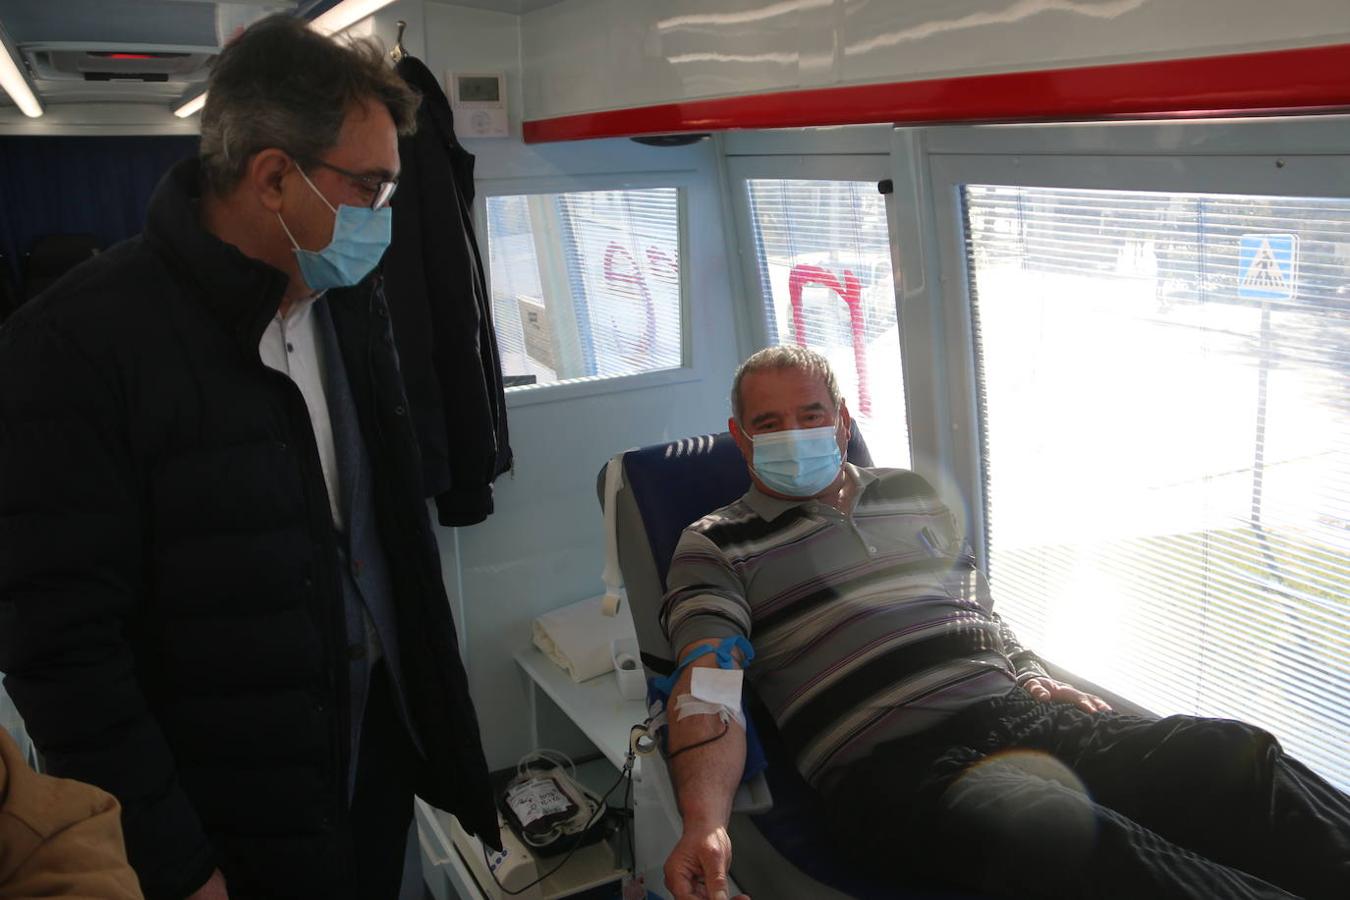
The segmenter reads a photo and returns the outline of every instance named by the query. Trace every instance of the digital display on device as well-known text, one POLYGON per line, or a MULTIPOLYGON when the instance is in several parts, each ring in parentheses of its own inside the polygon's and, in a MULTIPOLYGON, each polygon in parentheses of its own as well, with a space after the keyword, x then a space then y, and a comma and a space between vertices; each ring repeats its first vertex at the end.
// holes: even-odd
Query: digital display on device
POLYGON ((458 94, 460 102, 500 102, 500 92, 498 78, 491 76, 463 76, 456 79, 458 87, 458 94))

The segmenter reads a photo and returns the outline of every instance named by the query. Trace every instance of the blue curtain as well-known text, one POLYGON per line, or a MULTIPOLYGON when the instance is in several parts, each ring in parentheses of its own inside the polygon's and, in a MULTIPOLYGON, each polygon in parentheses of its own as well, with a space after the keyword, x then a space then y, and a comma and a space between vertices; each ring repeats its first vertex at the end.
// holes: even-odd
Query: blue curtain
POLYGON ((14 283, 19 283, 23 254, 27 252, 36 236, 61 233, 94 234, 105 247, 141 232, 150 196, 162 175, 177 161, 196 154, 198 139, 194 136, 167 136, 163 137, 0 137, 0 251, 10 266, 14 283))

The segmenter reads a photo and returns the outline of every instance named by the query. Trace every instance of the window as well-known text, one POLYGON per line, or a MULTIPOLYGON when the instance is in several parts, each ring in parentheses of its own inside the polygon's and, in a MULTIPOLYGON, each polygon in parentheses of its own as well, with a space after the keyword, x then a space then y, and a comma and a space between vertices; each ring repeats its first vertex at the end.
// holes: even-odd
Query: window
POLYGON ((678 367, 682 364, 681 305, 678 189, 662 188, 488 197, 486 202, 492 304, 503 371, 510 385, 557 383, 577 379, 615 377, 678 367))
POLYGON ((1000 610, 1025 641, 1057 664, 1162 714, 1185 713, 1246 719, 1273 731, 1289 750, 1344 789, 1350 787, 1350 409, 1350 200, 969 185, 962 190, 982 408, 990 574, 1000 610))
POLYGON ((770 344, 795 343, 821 352, 830 360, 852 415, 856 418, 875 461, 880 465, 909 466, 909 454, 898 325, 885 203, 875 181, 752 179, 746 180, 764 302, 764 312, 770 344))

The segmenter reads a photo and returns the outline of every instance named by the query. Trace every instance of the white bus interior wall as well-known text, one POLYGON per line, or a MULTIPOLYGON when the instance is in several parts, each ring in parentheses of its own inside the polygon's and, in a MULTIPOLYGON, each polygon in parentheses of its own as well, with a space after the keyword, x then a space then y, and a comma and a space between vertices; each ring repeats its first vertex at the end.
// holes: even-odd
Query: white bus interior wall
MULTIPOLYGON (((683 366, 674 369, 511 391, 507 397, 516 469, 496 482, 496 513, 478 527, 438 530, 444 568, 490 767, 506 767, 532 748, 526 684, 512 657, 528 640, 534 616, 600 593, 604 542, 594 476, 607 458, 626 449, 725 429, 729 380, 739 360, 766 341, 754 242, 744 198, 746 178, 791 178, 894 182, 887 208, 903 364, 904 401, 913 467, 936 483, 961 511, 982 554, 986 552, 970 294, 962 208, 962 185, 1350 198, 1350 117, 1336 115, 1214 120, 893 128, 889 125, 724 133, 680 147, 651 147, 622 138, 526 144, 521 121, 711 97, 877 82, 1350 43, 1350 5, 1338 0, 1172 2, 1132 0, 1075 3, 972 0, 949 4, 607 0, 449 4, 401 0, 354 29, 393 42, 396 20, 407 22, 403 45, 436 72, 503 72, 509 97, 510 137, 462 140, 477 158, 478 234, 487 243, 486 197, 659 186, 679 189, 683 366)), ((118 111, 52 107, 42 119, 25 120, 10 106, 0 108, 0 134, 169 134, 196 127, 162 109, 136 107, 118 111)), ((1329 744, 1349 745, 1347 647, 1339 644, 1338 717, 1324 723, 1329 744)), ((1102 522, 1072 523, 1078 529, 1106 528, 1112 512, 1102 509, 1102 522)), ((1340 548, 1344 554, 1350 521, 1340 519, 1340 548)), ((1338 596, 1347 601, 1343 555, 1338 596)), ((1347 429, 1342 383, 1339 429, 1347 429)))

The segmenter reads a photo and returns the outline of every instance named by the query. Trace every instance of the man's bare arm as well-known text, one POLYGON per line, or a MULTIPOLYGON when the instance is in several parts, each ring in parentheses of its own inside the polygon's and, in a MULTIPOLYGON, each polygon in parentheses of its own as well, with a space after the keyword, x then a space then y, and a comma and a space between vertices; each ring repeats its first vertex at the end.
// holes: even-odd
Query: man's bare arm
MULTIPOLYGON (((744 728, 733 719, 723 723, 717 715, 693 715, 677 721, 675 698, 690 692, 694 667, 717 667, 716 656, 708 653, 691 664, 681 676, 669 701, 668 750, 671 770, 683 823, 683 834, 665 865, 666 884, 677 900, 692 898, 727 900, 729 895, 727 875, 731 859, 731 844, 726 830, 736 790, 743 772, 746 748, 744 728)), ((683 659, 703 642, 696 642, 682 649, 679 658, 683 659)))

